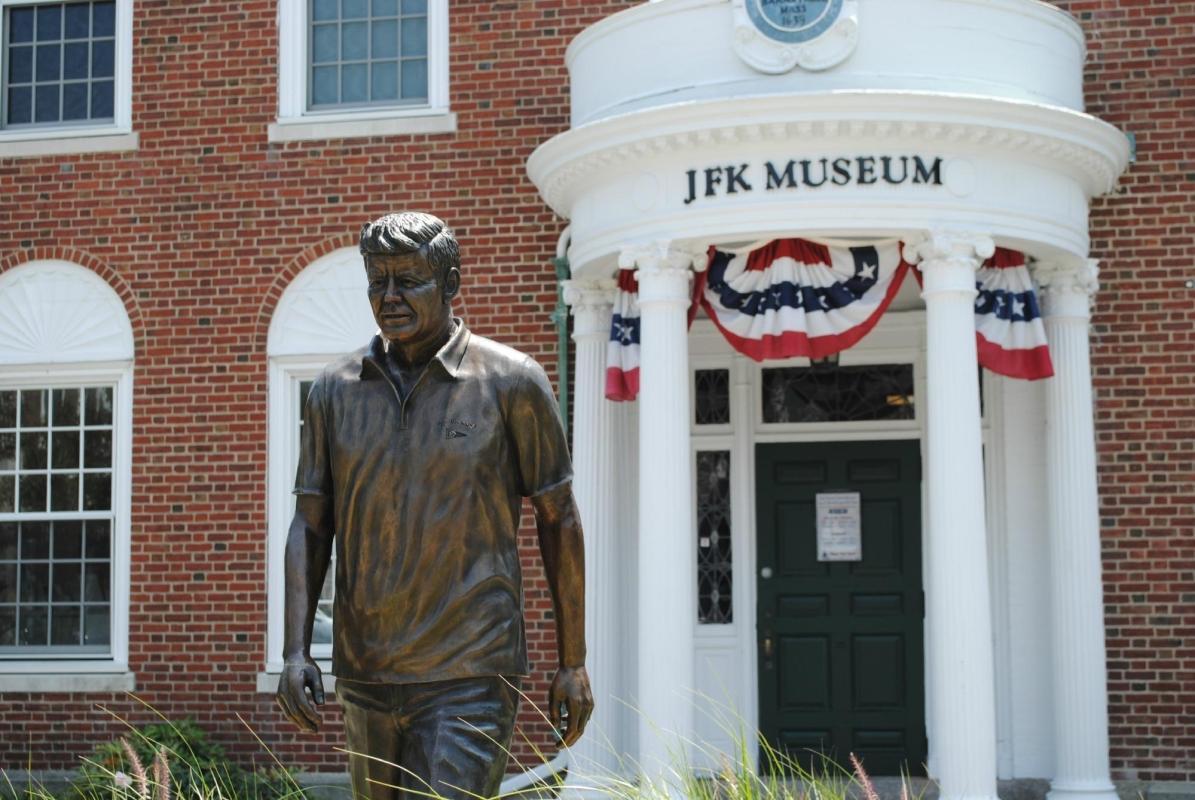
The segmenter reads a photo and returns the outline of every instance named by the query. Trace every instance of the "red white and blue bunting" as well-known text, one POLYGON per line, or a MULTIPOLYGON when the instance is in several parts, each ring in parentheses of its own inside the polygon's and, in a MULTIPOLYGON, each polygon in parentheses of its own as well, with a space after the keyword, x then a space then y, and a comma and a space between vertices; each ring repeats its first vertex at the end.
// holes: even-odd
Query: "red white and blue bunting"
MULTIPOLYGON (((802 357, 822 359, 852 347, 873 329, 898 292, 911 267, 903 258, 901 242, 893 241, 853 247, 824 245, 800 239, 783 239, 749 251, 726 252, 710 247, 708 268, 695 282, 690 324, 700 305, 734 348, 756 361, 802 357)), ((975 313, 979 364, 1004 376, 1032 380, 1050 377, 1053 373, 1038 301, 1024 255, 1000 248, 978 273, 975 313)), ((606 396, 612 400, 633 400, 638 395, 640 328, 637 281, 632 270, 620 271, 608 350, 606 396)))

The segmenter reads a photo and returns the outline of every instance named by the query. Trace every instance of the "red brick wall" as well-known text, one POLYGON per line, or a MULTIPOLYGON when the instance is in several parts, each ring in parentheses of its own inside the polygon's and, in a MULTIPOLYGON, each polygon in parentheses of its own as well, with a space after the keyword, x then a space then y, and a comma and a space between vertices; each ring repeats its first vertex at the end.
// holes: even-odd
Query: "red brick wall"
MULTIPOLYGON (((110 280, 126 300, 138 339, 135 408, 131 659, 141 697, 170 717, 194 716, 234 753, 265 763, 238 714, 288 763, 324 770, 338 769, 339 724, 333 708, 321 737, 294 734, 254 683, 265 659, 266 328, 280 292, 305 263, 351 239, 361 221, 401 206, 429 210, 449 219, 462 240, 466 285, 461 308, 473 328, 533 353, 555 374, 555 336, 548 317, 555 300, 550 260, 560 227, 525 176, 524 159, 538 143, 567 127, 568 90, 563 48, 577 31, 633 1, 452 2, 451 104, 459 119, 458 134, 270 145, 265 134, 276 105, 275 3, 265 0, 183 3, 142 0, 136 4, 134 122, 142 143, 137 153, 0 161, 0 270, 35 257, 60 256, 90 266, 110 280)), ((1105 290, 1098 302, 1094 338, 1107 609, 1113 766, 1118 778, 1195 780, 1195 484, 1193 294, 1184 282, 1195 277, 1195 100, 1195 11, 1191 4, 1143 0, 1059 0, 1084 25, 1091 51, 1087 75, 1089 111, 1138 136, 1138 159, 1117 195, 1095 205, 1093 254, 1103 260, 1105 290)), ((0 696, 0 766, 70 767, 96 742, 122 730, 99 706, 134 722, 151 714, 123 696, 0 696)), ((528 624, 537 674, 526 690, 541 705, 555 654, 547 595, 530 528, 525 527, 528 624)), ((526 707, 523 730, 542 747, 548 741, 546 726, 526 707)))
POLYGON ((1116 777, 1145 780, 1195 780, 1195 363, 1195 291, 1184 285, 1195 273, 1195 3, 1154 0, 1071 0, 1056 3, 1078 17, 1086 32, 1090 52, 1086 74, 1088 111, 1137 136, 1137 159, 1115 195, 1097 203, 1093 214, 1093 256, 1101 259, 1103 291, 1097 299, 1093 341, 1103 533, 1112 761, 1116 777))
MULTIPOLYGON (((136 153, 0 160, 0 270, 37 257, 59 256, 90 266, 110 280, 126 300, 138 339, 135 379, 130 659, 140 697, 168 717, 193 716, 232 752, 265 766, 267 759, 237 718, 239 714, 286 763, 322 770, 343 769, 339 715, 330 708, 325 733, 315 738, 296 733, 254 684, 266 658, 266 330, 281 291, 302 266, 334 247, 351 244, 361 222, 400 207, 431 211, 450 221, 462 244, 465 286, 460 307, 473 329, 531 353, 556 377, 556 334, 549 317, 557 300, 552 259, 562 224, 541 201, 523 166, 534 146, 568 127, 568 87, 563 48, 580 30, 630 1, 452 2, 451 105, 460 122, 457 134, 270 145, 265 134, 277 107, 276 3, 271 0, 137 1, 135 14, 134 122, 141 144, 136 153)), ((151 713, 122 695, 0 695, 0 767, 70 768, 99 741, 123 729, 101 707, 126 720, 149 722, 151 713)), ((528 517, 524 529, 528 631, 535 674, 524 690, 542 706, 556 655, 549 597, 528 517)), ((548 726, 525 703, 521 726, 531 741, 550 751, 548 726)))

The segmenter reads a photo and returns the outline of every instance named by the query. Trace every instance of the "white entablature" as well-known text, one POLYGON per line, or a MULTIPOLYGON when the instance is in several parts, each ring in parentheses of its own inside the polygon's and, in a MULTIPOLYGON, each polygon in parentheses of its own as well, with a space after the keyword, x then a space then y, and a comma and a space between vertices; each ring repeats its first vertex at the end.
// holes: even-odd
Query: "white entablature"
POLYGON ((575 127, 542 145, 529 159, 529 173, 550 206, 573 224, 570 257, 575 274, 610 274, 621 247, 664 239, 697 245, 766 239, 777 235, 900 236, 911 230, 985 230, 1004 245, 1042 256, 1087 256, 1089 201, 1112 190, 1129 160, 1130 145, 1121 131, 1081 111, 1082 40, 1072 19, 1036 0, 977 3, 970 0, 859 0, 859 51, 831 70, 768 75, 750 69, 733 52, 730 0, 662 0, 615 15, 581 34, 570 48, 575 127), (914 180, 914 160, 920 158, 924 180, 914 180))

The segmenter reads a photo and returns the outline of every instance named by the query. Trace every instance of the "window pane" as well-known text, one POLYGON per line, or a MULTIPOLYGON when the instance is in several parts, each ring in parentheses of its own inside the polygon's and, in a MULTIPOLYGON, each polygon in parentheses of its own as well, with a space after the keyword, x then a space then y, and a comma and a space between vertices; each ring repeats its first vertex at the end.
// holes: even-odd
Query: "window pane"
POLYGON ((77 559, 82 557, 82 523, 75 521, 62 521, 54 523, 53 531, 53 554, 55 559, 77 559))
POLYGON ((92 35, 97 37, 106 36, 113 36, 115 32, 115 2, 99 2, 94 4, 93 13, 93 26, 92 35))
MULTIPOLYGON (((67 430, 63 431, 55 430, 52 439, 52 461, 51 466, 56 469, 77 469, 80 465, 79 430, 67 430)), ((88 432, 89 435, 97 432, 88 432)))
POLYGON ((9 95, 8 120, 9 124, 26 124, 32 122, 32 88, 28 87, 10 88, 9 95))
POLYGON ((50 530, 49 523, 41 522, 26 522, 21 527, 21 560, 36 559, 48 559, 50 551, 50 530))
POLYGON ((338 4, 338 0, 314 0, 313 9, 313 20, 334 20, 338 18, 339 13, 338 4))
POLYGON ((368 16, 368 0, 342 0, 342 19, 359 19, 368 16))
POLYGON ((371 58, 378 59, 396 58, 398 54, 398 20, 393 20, 374 21, 371 26, 371 58))
POLYGON ((9 35, 9 41, 13 43, 34 41, 34 9, 29 6, 11 9, 9 20, 10 24, 9 35))
POLYGON ((33 79, 33 47, 23 46, 25 47, 12 47, 9 51, 9 83, 30 83, 33 79))
POLYGON ((427 25, 426 18, 404 19, 402 26, 402 55, 406 57, 427 55, 427 25))
POLYGON ((88 87, 86 82, 64 84, 63 93, 63 107, 62 120, 82 120, 88 118, 88 87))
POLYGON ((368 97, 367 90, 367 77, 368 73, 366 64, 348 64, 341 67, 341 103, 354 103, 366 101, 368 97))
POLYGON ((65 9, 65 39, 83 39, 88 38, 90 30, 90 3, 85 3, 68 4, 65 9))
POLYGON ((15 646, 16 638, 16 607, 0 607, 0 646, 15 646))
POLYGON ((57 44, 43 44, 36 47, 36 80, 40 82, 55 81, 61 78, 61 46, 57 44))
POLYGON ((17 391, 7 390, 9 391, 0 391, 0 428, 12 428, 16 427, 17 391))
POLYGON ((762 390, 763 418, 765 423, 841 422, 916 419, 912 365, 878 365, 880 366, 786 368, 764 369, 762 390))
POLYGON ((341 61, 363 61, 368 59, 368 23, 362 22, 354 22, 341 25, 341 61))
POLYGON ((697 452, 696 514, 698 545, 698 621, 704 624, 726 624, 733 622, 731 513, 730 498, 730 451, 725 451, 697 452))
POLYGON ((372 5, 372 13, 374 17, 396 16, 398 12, 398 0, 373 0, 372 5))
POLYGON ((85 438, 84 451, 84 466, 88 468, 108 468, 112 467, 111 430, 88 430, 83 433, 85 438))
POLYGON ((19 645, 24 646, 45 646, 48 641, 48 606, 21 606, 20 613, 21 617, 19 645))
POLYGON ((56 563, 54 568, 52 598, 53 602, 70 602, 77 603, 81 601, 82 573, 82 564, 56 563))
POLYGON ((81 641, 81 609, 77 607, 56 607, 52 609, 51 628, 51 645, 79 645, 81 641))
POLYGON ((50 41, 61 39, 62 29, 62 5, 56 4, 52 5, 37 6, 37 41, 50 41))
POLYGON ((34 122, 57 122, 60 118, 60 85, 55 83, 50 85, 38 85, 35 90, 35 103, 34 122))
POLYGON ((91 119, 108 119, 114 116, 114 84, 111 80, 91 83, 91 119))
POLYGON ((338 25, 316 25, 313 30, 313 63, 317 64, 338 61, 338 25))
POLYGON ((417 14, 426 15, 427 11, 427 4, 426 0, 402 0, 402 13, 405 15, 412 15, 417 14))
POLYGON ((105 606, 87 606, 84 625, 84 645, 109 645, 110 637, 110 623, 109 608, 105 606))
POLYGON ((110 558, 110 540, 109 525, 107 521, 89 521, 86 526, 86 539, 85 554, 87 559, 99 559, 106 560, 110 558))
POLYGON ((312 105, 333 104, 338 101, 338 67, 318 67, 313 70, 312 105))
POLYGON ((26 512, 46 512, 46 495, 47 481, 45 475, 22 475, 19 480, 19 511, 26 512))
POLYGON ((405 60, 402 64, 402 99, 425 99, 427 95, 427 65, 426 60, 405 60))
POLYGON ((52 416, 53 424, 58 427, 78 425, 80 417, 79 410, 81 394, 80 389, 59 389, 52 392, 52 416))
POLYGON ((49 581, 50 565, 46 563, 26 563, 22 561, 19 580, 20 590, 20 602, 47 602, 49 598, 49 581))
POLYGON ((724 369, 715 370, 698 370, 694 372, 695 390, 695 420, 697 425, 717 425, 730 423, 729 371, 724 369))
POLYGON ((85 474, 83 487, 84 491, 83 508, 87 511, 111 510, 111 477, 109 473, 85 474))
POLYGON ((398 62, 392 61, 376 63, 372 65, 371 99, 375 101, 384 100, 398 100, 398 62))
POLYGON ((16 434, 12 432, 0 433, 0 470, 16 470, 16 434))
POLYGON ((87 388, 85 399, 85 425, 112 425, 112 391, 111 387, 87 388))
POLYGON ((91 47, 92 56, 91 60, 92 66, 91 78, 105 78, 114 76, 114 41, 110 40, 94 41, 91 47))
POLYGON ((79 477, 77 474, 51 475, 51 511, 76 511, 79 507, 79 477))
POLYGON ((15 491, 16 480, 11 476, 6 476, 0 475, 0 513, 10 513, 15 511, 16 489, 15 491))
POLYGON ((35 432, 31 433, 22 433, 20 439, 20 466, 21 470, 40 469, 46 469, 47 462, 48 435, 44 432, 35 432))
POLYGON ((17 570, 18 568, 16 564, 0 564, 0 602, 7 603, 15 603, 17 599, 17 570))
POLYGON ((0 560, 16 560, 18 553, 18 524, 14 522, 0 523, 0 560))
POLYGON ((45 427, 48 423, 46 391, 26 390, 21 392, 21 426, 26 428, 35 427, 45 427))
POLYGON ((108 563, 89 563, 85 565, 84 578, 84 601, 89 602, 107 602, 110 598, 110 591, 109 578, 110 568, 108 563))

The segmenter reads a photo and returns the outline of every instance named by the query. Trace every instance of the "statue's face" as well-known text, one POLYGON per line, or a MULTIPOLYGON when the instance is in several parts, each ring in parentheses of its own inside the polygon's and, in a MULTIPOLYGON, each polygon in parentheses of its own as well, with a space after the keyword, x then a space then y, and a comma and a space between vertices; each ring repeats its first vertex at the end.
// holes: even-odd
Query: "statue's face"
POLYGON ((369 297, 375 320, 383 336, 389 341, 407 344, 435 337, 442 333, 451 315, 451 301, 459 285, 459 272, 452 269, 443 286, 437 279, 434 269, 420 253, 396 255, 369 255, 366 260, 369 297))

